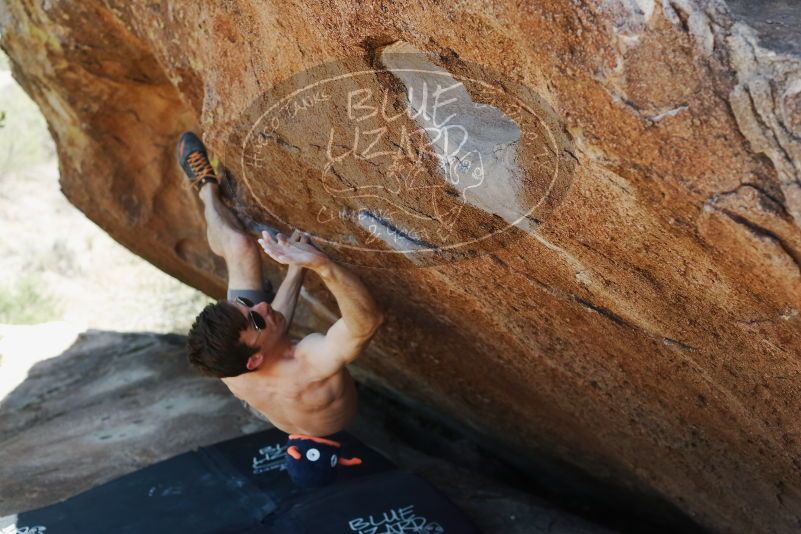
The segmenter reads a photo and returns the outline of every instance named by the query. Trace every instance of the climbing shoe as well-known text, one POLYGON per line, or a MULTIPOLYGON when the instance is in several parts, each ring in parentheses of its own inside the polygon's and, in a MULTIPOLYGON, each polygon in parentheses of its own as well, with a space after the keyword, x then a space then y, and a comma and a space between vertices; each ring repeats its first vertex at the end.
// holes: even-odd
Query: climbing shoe
POLYGON ((205 147, 202 141, 192 132, 184 132, 179 139, 177 147, 177 153, 178 161, 180 165, 190 181, 190 185, 199 191, 205 184, 211 182, 218 183, 218 179, 209 161, 205 147))

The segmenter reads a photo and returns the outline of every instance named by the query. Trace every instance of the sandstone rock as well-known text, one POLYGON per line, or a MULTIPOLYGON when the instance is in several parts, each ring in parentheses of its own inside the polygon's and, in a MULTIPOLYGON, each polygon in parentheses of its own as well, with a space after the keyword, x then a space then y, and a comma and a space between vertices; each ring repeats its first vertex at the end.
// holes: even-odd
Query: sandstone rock
MULTIPOLYGON (((361 374, 408 398, 434 405, 501 447, 557 455, 597 478, 643 494, 662 496, 704 525, 723 531, 795 532, 801 524, 798 358, 801 348, 801 69, 797 45, 760 44, 766 23, 735 2, 735 17, 721 0, 635 0, 437 3, 253 2, 67 2, 9 0, 0 7, 1 44, 13 61, 15 76, 43 109, 58 147, 64 192, 72 202, 123 244, 171 274, 213 295, 222 295, 225 268, 208 251, 199 204, 176 169, 171 148, 180 130, 198 129, 231 172, 230 201, 254 231, 260 223, 308 229, 334 258, 353 263, 387 310, 390 319, 359 367, 361 374), (413 64, 433 79, 461 80, 461 114, 479 104, 467 122, 471 152, 449 154, 437 126, 414 139, 401 136, 431 123, 411 112, 391 122, 392 113, 414 111, 422 77, 403 70, 413 64), (383 116, 352 115, 344 97, 362 89, 387 98, 383 116), (361 118, 374 134, 356 151, 348 151, 361 118), (310 91, 310 84, 349 72, 331 93, 310 91), (378 152, 402 151, 408 158, 368 157, 378 152), (427 55, 392 59, 410 47, 427 55), (291 88, 312 99, 285 100, 291 88), (486 158, 491 175, 474 172, 486 158)), ((314 280, 305 294, 307 328, 325 325, 336 305, 314 280)), ((784 1, 785 13, 798 14, 798 7, 784 1)))

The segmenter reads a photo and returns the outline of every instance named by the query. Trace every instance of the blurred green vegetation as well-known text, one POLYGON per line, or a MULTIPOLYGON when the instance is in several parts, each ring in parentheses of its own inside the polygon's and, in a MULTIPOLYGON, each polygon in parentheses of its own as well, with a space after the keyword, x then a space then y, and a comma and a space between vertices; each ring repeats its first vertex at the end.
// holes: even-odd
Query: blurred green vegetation
POLYGON ((20 169, 49 160, 54 156, 55 148, 48 131, 46 121, 35 104, 12 78, 7 57, 0 52, 0 114, 4 115, 0 123, 0 181, 7 172, 20 169))
POLYGON ((29 275, 16 283, 13 287, 0 287, 0 323, 15 324, 33 324, 51 321, 59 319, 61 315, 61 310, 53 298, 48 293, 45 285, 40 276, 34 275, 29 275))
POLYGON ((0 225, 4 229, 0 236, 0 324, 28 324, 56 320, 63 320, 93 328, 129 331, 138 330, 186 333, 196 315, 210 299, 201 293, 158 270, 117 243, 69 203, 60 191, 55 149, 44 119, 39 109, 12 78, 7 57, 0 50, 0 115, 5 112, 5 119, 0 119, 0 225))

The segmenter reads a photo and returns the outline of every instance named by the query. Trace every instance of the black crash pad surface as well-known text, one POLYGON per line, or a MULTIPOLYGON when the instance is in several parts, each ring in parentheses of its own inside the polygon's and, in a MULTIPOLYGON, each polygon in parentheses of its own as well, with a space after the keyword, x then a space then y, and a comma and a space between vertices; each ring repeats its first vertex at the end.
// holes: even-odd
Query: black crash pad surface
MULTIPOLYGON (((286 474, 283 466, 287 437, 285 433, 274 429, 229 440, 199 450, 222 468, 230 470, 245 478, 258 489, 270 496, 273 501, 278 504, 305 491, 294 486, 286 474)), ((347 433, 336 433, 332 438, 342 443, 343 456, 355 456, 363 459, 362 465, 338 469, 338 481, 342 482, 395 468, 393 464, 376 452, 363 444, 347 433)))
POLYGON ((182 454, 111 481, 53 505, 0 519, 0 531, 56 534, 129 533, 168 534, 185 533, 297 533, 301 532, 379 534, 383 532, 466 533, 476 532, 450 501, 418 477, 397 471, 390 462, 345 432, 335 436, 343 445, 343 454, 363 458, 363 465, 340 469, 337 483, 314 491, 294 487, 284 470, 283 465, 287 435, 274 429, 230 440, 182 454))
POLYGON ((417 476, 399 471, 390 471, 323 488, 296 501, 289 509, 271 516, 261 528, 251 530, 248 534, 315 534, 320 533, 365 534, 389 534, 408 533, 431 534, 479 534, 477 530, 458 508, 442 494, 417 476))
POLYGON ((150 466, 87 491, 54 505, 23 513, 0 520, 0 532, 14 523, 20 532, 30 531, 51 534, 108 533, 217 532, 227 528, 242 529, 258 523, 277 507, 269 498, 248 484, 245 478, 217 470, 196 452, 190 452, 150 466))

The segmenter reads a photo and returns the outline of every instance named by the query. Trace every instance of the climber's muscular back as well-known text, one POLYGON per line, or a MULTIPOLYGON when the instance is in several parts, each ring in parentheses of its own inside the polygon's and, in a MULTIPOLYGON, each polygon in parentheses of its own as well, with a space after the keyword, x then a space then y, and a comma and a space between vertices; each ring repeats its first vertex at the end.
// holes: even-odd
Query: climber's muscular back
POLYGON ((271 423, 284 432, 318 436, 326 436, 344 429, 355 417, 357 409, 357 395, 353 379, 345 366, 327 369, 315 364, 320 355, 315 354, 315 350, 325 349, 320 340, 321 334, 312 334, 298 342, 294 342, 294 351, 281 358, 266 362, 257 370, 237 376, 223 379, 233 394, 243 400, 267 417, 271 423))
POLYGON ((354 273, 333 261, 311 243, 292 241, 263 232, 260 243, 267 254, 280 263, 308 269, 316 273, 336 299, 342 316, 324 333, 312 333, 274 357, 265 357, 265 362, 252 372, 224 380, 234 394, 246 401, 265 415, 279 428, 287 432, 318 436, 325 436, 344 429, 355 415, 357 406, 355 386, 346 366, 360 355, 384 320, 383 314, 374 301, 365 286, 354 273))

